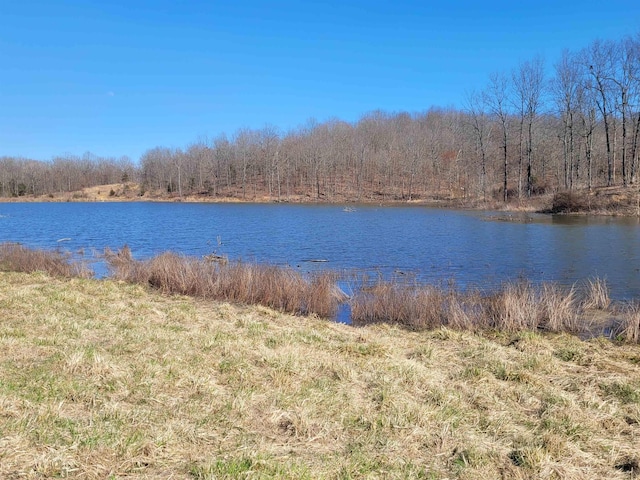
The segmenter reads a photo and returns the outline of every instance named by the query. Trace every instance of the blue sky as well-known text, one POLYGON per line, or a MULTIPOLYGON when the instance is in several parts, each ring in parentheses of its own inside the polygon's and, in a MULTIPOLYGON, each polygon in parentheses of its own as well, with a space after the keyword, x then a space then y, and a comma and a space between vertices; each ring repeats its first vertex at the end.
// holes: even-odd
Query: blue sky
POLYGON ((163 146, 182 148, 197 140, 227 133, 230 137, 239 128, 272 125, 284 132, 314 118, 320 122, 334 117, 353 122, 370 110, 422 112, 432 106, 462 108, 466 92, 483 88, 492 72, 509 72, 520 63, 541 54, 549 70, 564 49, 579 50, 595 39, 616 39, 640 32, 640 3, 632 1, 492 1, 488 2, 372 1, 152 1, 0 0, 0 154, 46 160, 61 154, 82 155, 86 150, 102 156, 128 155, 135 161, 148 148, 163 146))

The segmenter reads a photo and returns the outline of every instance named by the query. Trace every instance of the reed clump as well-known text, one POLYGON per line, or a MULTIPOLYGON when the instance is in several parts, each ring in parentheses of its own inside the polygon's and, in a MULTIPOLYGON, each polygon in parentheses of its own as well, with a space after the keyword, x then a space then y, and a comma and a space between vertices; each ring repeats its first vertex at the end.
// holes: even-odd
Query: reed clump
POLYGON ((526 330, 534 330, 538 328, 541 311, 534 288, 527 282, 520 281, 516 283, 505 283, 498 292, 485 297, 483 302, 484 308, 480 308, 476 321, 481 327, 510 332, 526 330))
MULTIPOLYGON (((450 283, 447 287, 405 283, 381 280, 360 289, 348 300, 351 311, 351 322, 357 326, 382 323, 399 325, 412 330, 423 330, 444 327, 459 331, 499 331, 509 333, 528 331, 566 332, 589 337, 601 335, 611 336, 632 343, 640 343, 640 307, 632 303, 621 310, 613 306, 606 280, 593 278, 581 285, 568 288, 548 283, 534 285, 526 281, 508 282, 486 294, 477 290, 462 291, 450 283)), ((126 246, 116 252, 106 249, 104 256, 114 279, 149 286, 166 294, 176 294, 248 305, 262 305, 283 312, 299 315, 313 314, 327 318, 335 317, 339 304, 348 298, 337 286, 338 275, 333 272, 321 272, 307 277, 292 268, 272 265, 199 259, 167 252, 146 260, 136 261, 126 246)), ((53 276, 89 278, 94 273, 82 263, 73 261, 70 254, 57 251, 34 250, 17 244, 0 244, 0 271, 32 272, 41 271, 53 276)))
POLYGON ((93 272, 84 264, 78 261, 73 261, 68 253, 64 253, 57 251, 34 249, 15 243, 4 243, 0 245, 0 271, 9 271, 27 273, 31 273, 39 271, 44 272, 52 276, 69 278, 74 277, 88 278, 93 276, 93 272))
MULTIPOLYGON (((412 329, 429 329, 444 327, 456 330, 475 331, 493 330, 510 333, 536 330, 554 332, 586 333, 591 325, 585 319, 585 312, 611 304, 605 281, 591 280, 586 287, 586 291, 581 297, 576 287, 567 288, 551 283, 535 285, 525 281, 508 282, 490 293, 483 293, 476 290, 463 291, 448 287, 404 285, 383 281, 355 295, 351 300, 352 320, 355 325, 382 323, 396 324, 412 329)), ((625 338, 635 342, 633 333, 625 334, 625 338)))
POLYGON ((166 294, 178 294, 245 304, 258 304, 284 312, 296 314, 316 314, 323 317, 331 317, 335 312, 341 297, 335 283, 335 276, 330 273, 320 273, 308 279, 298 272, 290 268, 270 265, 238 262, 212 262, 167 252, 147 260, 139 261, 132 258, 129 249, 125 248, 117 252, 105 251, 105 257, 114 278, 132 283, 148 285, 166 294))
POLYGON ((605 310, 611 305, 611 301, 609 289, 605 279, 597 278, 592 278, 587 280, 584 290, 584 294, 582 302, 584 307, 588 309, 605 310))
POLYGON ((424 328, 434 328, 445 321, 443 304, 445 296, 438 289, 430 287, 407 286, 388 282, 379 282, 378 284, 367 289, 352 299, 352 322, 357 325, 380 323, 400 324, 404 326, 417 329, 424 328))
POLYGON ((539 293, 540 299, 540 304, 539 323, 538 327, 553 332, 576 332, 580 330, 580 315, 585 306, 580 304, 577 296, 575 286, 567 289, 554 284, 543 284, 539 293))
POLYGON ((616 329, 615 333, 616 337, 629 343, 640 343, 640 303, 636 301, 625 305, 622 309, 622 317, 616 329))

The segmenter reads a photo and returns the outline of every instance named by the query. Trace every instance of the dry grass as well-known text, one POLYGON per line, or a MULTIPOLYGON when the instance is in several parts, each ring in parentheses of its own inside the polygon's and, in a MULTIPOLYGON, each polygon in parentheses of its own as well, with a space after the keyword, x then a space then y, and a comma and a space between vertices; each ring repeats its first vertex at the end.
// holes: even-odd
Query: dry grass
MULTIPOLYGON (((497 330, 509 333, 536 330, 594 335, 601 333, 593 330, 584 312, 596 310, 607 312, 612 303, 606 281, 596 278, 588 280, 579 295, 574 288, 566 289, 554 284, 546 284, 536 287, 525 281, 505 284, 495 292, 483 294, 477 291, 461 292, 451 285, 447 288, 383 281, 362 290, 349 300, 353 324, 358 326, 380 323, 398 324, 411 329, 431 329, 444 326, 457 330, 497 330)), ((337 275, 330 272, 318 273, 309 279, 292 269, 263 264, 216 262, 166 253, 144 261, 134 260, 127 246, 117 252, 105 250, 105 257, 114 279, 150 286, 166 294, 176 294, 249 305, 262 305, 287 313, 333 317, 339 305, 346 297, 336 286, 337 275)), ((88 278, 93 273, 80 263, 70 262, 68 256, 59 252, 32 250, 16 244, 2 244, 0 248, 0 270, 25 272, 43 271, 55 276, 88 278)), ((619 337, 638 342, 638 336, 633 334, 632 320, 619 337)), ((610 328, 604 321, 603 329, 610 328)))
POLYGON ((172 253, 165 253, 144 261, 137 261, 132 258, 129 249, 125 247, 117 253, 109 251, 105 254, 114 278, 132 283, 152 286, 164 293, 184 295, 247 304, 268 306, 283 312, 298 314, 315 314, 325 317, 329 317, 335 314, 341 297, 335 284, 335 276, 330 273, 319 273, 309 280, 293 269, 269 265, 253 264, 238 262, 229 263, 225 262, 220 263, 182 256, 172 253))
POLYGON ((41 250, 28 248, 19 244, 11 243, 4 243, 0 245, 0 271, 8 271, 29 273, 38 271, 45 272, 53 276, 72 277, 78 277, 87 278, 93 276, 93 272, 85 265, 80 262, 72 262, 69 255, 58 251, 41 250))
POLYGON ((481 310, 477 323, 484 327, 496 330, 502 330, 508 332, 513 332, 527 330, 534 330, 538 328, 540 319, 539 311, 541 306, 536 297, 536 292, 529 283, 522 281, 515 283, 505 283, 497 293, 490 294, 485 300, 484 304, 485 308, 481 310))
POLYGON ((0 478, 158 479, 281 478, 335 479, 364 478, 407 479, 591 478, 630 479, 637 475, 640 458, 640 346, 632 344, 618 344, 599 338, 584 342, 570 335, 527 332, 477 334, 445 328, 417 331, 383 325, 354 328, 314 318, 291 317, 263 307, 242 307, 179 296, 166 296, 140 286, 111 280, 60 279, 41 274, 0 273, 0 478))

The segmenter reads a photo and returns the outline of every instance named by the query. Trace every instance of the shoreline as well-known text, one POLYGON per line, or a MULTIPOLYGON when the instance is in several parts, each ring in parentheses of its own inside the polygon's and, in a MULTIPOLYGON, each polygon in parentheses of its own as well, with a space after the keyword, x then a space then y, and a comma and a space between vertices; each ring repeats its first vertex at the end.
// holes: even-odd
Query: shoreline
POLYGON ((341 197, 317 199, 306 195, 294 195, 279 199, 264 195, 255 195, 250 198, 244 198, 236 196, 214 196, 206 194, 191 194, 182 196, 155 192, 145 192, 143 196, 136 193, 140 187, 135 183, 104 185, 86 188, 81 191, 51 195, 8 197, 0 197, 0 203, 65 203, 69 202, 86 203, 123 203, 127 202, 168 203, 254 204, 332 205, 341 206, 380 206, 384 207, 405 206, 482 211, 491 211, 523 213, 616 216, 632 217, 640 215, 640 191, 635 187, 598 187, 589 192, 585 190, 579 190, 540 195, 529 198, 513 199, 506 203, 496 200, 484 201, 479 199, 463 198, 425 198, 412 200, 380 197, 374 198, 353 198, 341 197))
POLYGON ((110 272, 109 276, 98 279, 85 262, 78 261, 59 251, 32 249, 18 244, 0 243, 0 272, 45 272, 55 277, 116 281, 137 285, 169 295, 185 296, 196 299, 272 308, 282 313, 304 316, 314 315, 335 323, 347 323, 355 327, 378 324, 399 326, 414 331, 424 331, 442 328, 471 332, 534 332, 567 333, 583 338, 604 337, 617 342, 640 343, 640 303, 637 299, 626 301, 613 301, 606 281, 598 278, 585 279, 567 288, 548 281, 538 285, 525 280, 504 282, 498 288, 488 291, 473 287, 468 290, 426 284, 405 284, 396 280, 381 280, 371 283, 363 282, 349 296, 337 286, 341 276, 336 272, 325 271, 306 276, 291 268, 265 264, 230 261, 225 257, 200 258, 166 252, 144 260, 135 260, 127 246, 118 251, 105 250, 103 256, 110 272), (348 322, 339 315, 342 305, 349 308, 348 322))

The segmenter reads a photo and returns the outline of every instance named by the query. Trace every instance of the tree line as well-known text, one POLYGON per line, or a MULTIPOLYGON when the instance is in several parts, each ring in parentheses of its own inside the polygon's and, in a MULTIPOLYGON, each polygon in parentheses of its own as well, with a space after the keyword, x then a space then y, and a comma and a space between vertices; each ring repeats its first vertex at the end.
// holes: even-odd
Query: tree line
POLYGON ((136 180, 141 186, 141 194, 147 191, 169 195, 229 196, 247 199, 266 198, 277 201, 305 198, 318 201, 414 200, 428 198, 498 199, 505 201, 546 192, 638 183, 640 144, 640 33, 617 40, 597 40, 579 51, 565 50, 547 77, 544 61, 539 57, 523 62, 511 70, 492 74, 483 88, 467 94, 463 109, 433 107, 418 113, 373 111, 353 123, 334 119, 322 122, 312 121, 285 133, 272 126, 256 129, 241 128, 230 136, 223 134, 180 148, 154 147, 145 152, 136 164, 127 158, 101 158, 88 153, 81 157, 59 157, 47 162, 5 157, 0 157, 0 196, 70 192, 89 186, 136 180))
POLYGON ((71 155, 55 157, 50 161, 42 161, 4 156, 0 157, 0 197, 18 197, 26 195, 43 195, 59 193, 74 192, 87 187, 133 181, 139 176, 139 169, 129 157, 113 158, 100 157, 88 152, 80 157, 71 155))

